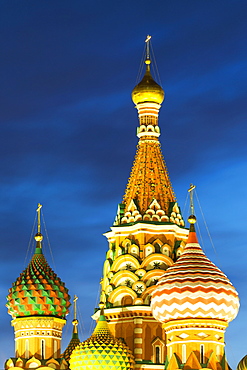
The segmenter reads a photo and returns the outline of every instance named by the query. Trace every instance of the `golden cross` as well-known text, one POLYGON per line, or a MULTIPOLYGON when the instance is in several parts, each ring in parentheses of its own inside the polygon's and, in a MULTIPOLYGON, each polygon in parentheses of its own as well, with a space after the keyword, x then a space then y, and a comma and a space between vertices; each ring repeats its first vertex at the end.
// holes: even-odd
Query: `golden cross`
POLYGON ((191 214, 194 215, 194 209, 193 196, 193 192, 196 187, 195 185, 191 184, 190 185, 190 189, 189 187, 188 191, 190 194, 190 202, 191 214))
POLYGON ((41 229, 40 216, 40 211, 42 207, 43 206, 39 203, 38 202, 38 207, 36 211, 37 211, 38 215, 38 223, 37 225, 38 231, 39 234, 41 229))

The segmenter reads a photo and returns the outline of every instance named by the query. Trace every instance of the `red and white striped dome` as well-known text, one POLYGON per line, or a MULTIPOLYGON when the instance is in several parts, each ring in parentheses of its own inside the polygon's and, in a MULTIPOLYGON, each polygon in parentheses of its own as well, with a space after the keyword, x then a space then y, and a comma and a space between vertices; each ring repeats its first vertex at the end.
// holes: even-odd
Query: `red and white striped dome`
POLYGON ((235 318, 239 309, 239 301, 238 294, 232 284, 223 272, 210 261, 205 255, 198 243, 193 223, 191 225, 188 240, 183 253, 173 266, 170 267, 159 280, 156 289, 152 292, 151 306, 154 318, 164 323, 174 319, 197 318, 217 319, 229 322, 235 318))

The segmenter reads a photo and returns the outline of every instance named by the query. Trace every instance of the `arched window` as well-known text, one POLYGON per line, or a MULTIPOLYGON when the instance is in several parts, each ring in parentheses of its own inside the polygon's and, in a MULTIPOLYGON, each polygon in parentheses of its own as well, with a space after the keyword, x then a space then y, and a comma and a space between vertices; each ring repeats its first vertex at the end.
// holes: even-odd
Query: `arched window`
POLYGON ((154 246, 155 248, 155 253, 160 253, 160 245, 157 243, 156 242, 154 246))
POLYGON ((41 359, 45 359, 45 340, 43 339, 41 339, 41 359))
POLYGON ((123 306, 129 306, 133 304, 133 298, 131 296, 127 295, 128 296, 124 296, 122 299, 121 304, 123 306))
POLYGON ((159 364, 161 362, 160 359, 160 347, 158 346, 156 346, 155 351, 155 360, 156 364, 159 364))
POLYGON ((203 364, 204 362, 204 346, 202 343, 200 346, 200 363, 203 364))
POLYGON ((25 344, 25 358, 28 359, 29 357, 29 341, 30 340, 26 339, 25 344))
POLYGON ((182 363, 186 363, 187 358, 186 351, 186 344, 183 344, 182 347, 182 363))

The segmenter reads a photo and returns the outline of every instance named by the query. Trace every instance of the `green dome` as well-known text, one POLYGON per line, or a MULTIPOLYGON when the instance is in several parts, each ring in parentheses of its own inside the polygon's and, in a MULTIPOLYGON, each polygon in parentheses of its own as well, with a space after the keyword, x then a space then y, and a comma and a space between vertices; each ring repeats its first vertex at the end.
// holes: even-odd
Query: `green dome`
POLYGON ((243 357, 239 363, 237 367, 237 370, 247 370, 247 355, 243 357))
POLYGON ((121 340, 114 338, 109 329, 106 321, 104 315, 101 315, 96 327, 90 338, 79 344, 71 354, 70 363, 70 370, 106 370, 133 370, 134 366, 134 358, 128 346, 121 340))
POLYGON ((21 274, 13 284, 9 291, 7 298, 7 304, 8 312, 13 318, 38 315, 43 316, 54 316, 63 318, 68 314, 70 305, 68 291, 65 285, 49 266, 42 252, 40 240, 38 241, 35 253, 26 269, 21 274))

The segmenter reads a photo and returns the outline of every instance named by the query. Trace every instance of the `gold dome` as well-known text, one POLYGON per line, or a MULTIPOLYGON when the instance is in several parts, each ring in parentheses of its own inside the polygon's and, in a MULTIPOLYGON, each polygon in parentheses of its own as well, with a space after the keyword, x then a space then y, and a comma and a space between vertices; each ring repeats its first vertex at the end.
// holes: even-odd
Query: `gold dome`
POLYGON ((150 60, 146 60, 145 62, 147 66, 145 74, 143 78, 140 83, 136 85, 132 92, 132 99, 135 105, 140 104, 138 103, 151 102, 160 104, 163 102, 165 95, 164 91, 161 86, 156 83, 153 78, 150 71, 150 65, 151 61, 150 60))

